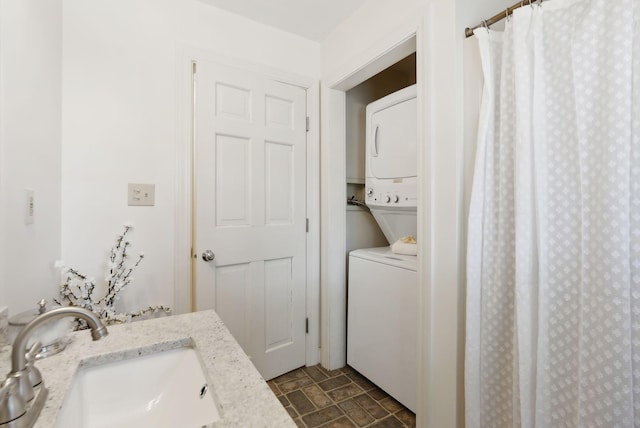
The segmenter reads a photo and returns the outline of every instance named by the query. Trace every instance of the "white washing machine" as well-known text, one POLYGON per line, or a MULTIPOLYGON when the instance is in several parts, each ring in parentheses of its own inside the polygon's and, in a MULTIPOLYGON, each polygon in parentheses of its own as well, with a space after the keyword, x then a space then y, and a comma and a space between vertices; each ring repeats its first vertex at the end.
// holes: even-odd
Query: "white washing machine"
MULTIPOLYGON (((417 287, 416 256, 394 254, 389 247, 353 250, 349 255, 347 357, 348 364, 368 378, 408 408, 415 412, 417 396, 417 287)), ((417 234, 417 128, 416 87, 413 85, 369 104, 366 111, 366 153, 365 176, 366 204, 390 244, 404 236, 417 234)))
POLYGON ((380 387, 410 410, 416 412, 417 378, 417 287, 416 256, 398 255, 391 252, 389 246, 380 248, 362 249, 352 251, 349 256, 348 328, 347 335, 347 360, 348 364, 380 387))

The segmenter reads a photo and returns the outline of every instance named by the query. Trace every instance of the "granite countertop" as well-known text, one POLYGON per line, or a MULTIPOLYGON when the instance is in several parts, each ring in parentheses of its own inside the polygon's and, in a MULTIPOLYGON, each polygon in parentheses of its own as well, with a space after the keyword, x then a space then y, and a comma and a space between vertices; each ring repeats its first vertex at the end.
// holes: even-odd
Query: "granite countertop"
MULTIPOLYGON (((50 394, 34 427, 40 428, 53 427, 66 394, 71 385, 73 375, 79 367, 86 367, 182 347, 193 347, 198 350, 205 366, 217 400, 221 420, 213 424, 214 427, 295 427, 295 424, 218 316, 213 310, 118 325, 109 327, 109 335, 101 340, 93 342, 88 331, 70 333, 66 338, 69 343, 63 352, 36 362, 50 394)), ((10 372, 10 346, 5 346, 0 353, 0 370, 6 373, 10 372)))

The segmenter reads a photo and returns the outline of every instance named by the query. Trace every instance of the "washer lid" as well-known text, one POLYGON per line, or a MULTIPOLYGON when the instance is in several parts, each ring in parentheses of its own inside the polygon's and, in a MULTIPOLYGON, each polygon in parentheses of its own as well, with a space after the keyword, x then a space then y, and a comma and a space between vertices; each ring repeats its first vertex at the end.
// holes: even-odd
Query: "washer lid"
POLYGON ((417 256, 396 254, 392 252, 390 246, 382 247, 362 249, 354 250, 349 253, 350 256, 362 259, 381 263, 389 265, 414 271, 417 271, 417 256))

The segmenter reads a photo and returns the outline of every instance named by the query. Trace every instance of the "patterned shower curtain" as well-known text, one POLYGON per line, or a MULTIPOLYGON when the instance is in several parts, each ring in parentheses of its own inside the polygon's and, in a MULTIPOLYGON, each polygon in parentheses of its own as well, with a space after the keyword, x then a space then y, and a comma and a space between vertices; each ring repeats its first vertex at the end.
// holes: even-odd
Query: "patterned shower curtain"
POLYGON ((507 22, 504 32, 477 29, 485 80, 469 221, 466 350, 466 422, 468 427, 640 427, 640 0, 548 0, 539 5, 520 7, 507 22))

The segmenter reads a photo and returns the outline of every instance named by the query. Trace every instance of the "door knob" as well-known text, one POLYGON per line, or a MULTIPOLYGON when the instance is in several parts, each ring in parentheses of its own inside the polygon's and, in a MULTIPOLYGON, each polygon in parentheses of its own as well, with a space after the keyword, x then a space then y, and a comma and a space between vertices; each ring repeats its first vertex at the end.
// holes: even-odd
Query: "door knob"
POLYGON ((215 259, 215 255, 212 250, 207 250, 202 253, 202 259, 207 262, 211 261, 215 259))

